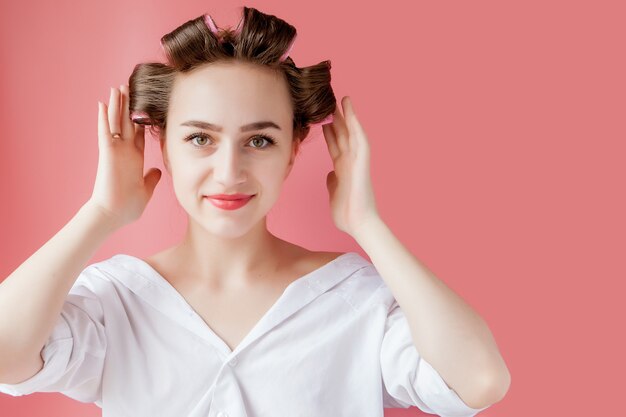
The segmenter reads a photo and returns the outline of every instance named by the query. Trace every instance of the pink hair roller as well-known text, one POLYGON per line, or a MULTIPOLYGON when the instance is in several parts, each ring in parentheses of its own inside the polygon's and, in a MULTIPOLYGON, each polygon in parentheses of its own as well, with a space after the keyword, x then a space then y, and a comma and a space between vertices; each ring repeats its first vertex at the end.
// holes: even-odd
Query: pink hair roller
MULTIPOLYGON (((218 30, 217 26, 212 18, 209 14, 205 14, 204 17, 205 22, 207 26, 211 31, 213 33, 217 36, 218 34, 218 30)), ((244 17, 242 17, 236 27, 233 31, 233 34, 236 36, 240 34, 241 32, 244 20, 244 17)))
POLYGON ((325 117, 324 119, 317 123, 318 124, 322 125, 332 123, 334 120, 334 114, 332 113, 325 117))
POLYGON ((212 18, 209 14, 205 14, 204 16, 204 20, 207 26, 216 37, 217 37, 218 33, 218 29, 215 23, 212 18))
POLYGON ((141 124, 141 122, 143 122, 149 119, 148 115, 144 112, 132 112, 130 116, 132 121, 136 123, 141 124))
POLYGON ((294 35, 285 53, 280 57, 279 61, 282 62, 286 59, 289 55, 292 49, 296 39, 297 35, 294 35))

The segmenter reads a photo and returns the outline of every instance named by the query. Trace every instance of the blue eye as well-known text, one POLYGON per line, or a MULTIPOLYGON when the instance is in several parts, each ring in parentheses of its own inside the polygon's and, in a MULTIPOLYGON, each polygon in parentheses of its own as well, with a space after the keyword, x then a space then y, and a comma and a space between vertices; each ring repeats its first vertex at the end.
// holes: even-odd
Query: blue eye
MULTIPOLYGON (((276 144, 276 140, 270 136, 263 134, 260 134, 253 136, 250 142, 257 140, 259 138, 264 140, 269 144, 266 146, 251 146, 254 148, 263 149, 271 147, 276 144)), ((184 138, 185 142, 191 141, 195 138, 203 138, 209 140, 210 136, 204 133, 200 132, 196 132, 184 138)), ((198 145, 194 144, 195 147, 203 148, 206 143, 198 145)))

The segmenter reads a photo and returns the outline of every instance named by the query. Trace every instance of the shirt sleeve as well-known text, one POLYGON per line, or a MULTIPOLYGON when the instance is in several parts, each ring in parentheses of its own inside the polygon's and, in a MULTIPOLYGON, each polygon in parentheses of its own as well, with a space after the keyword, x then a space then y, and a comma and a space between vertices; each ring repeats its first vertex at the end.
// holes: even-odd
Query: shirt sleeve
POLYGON ((58 392, 82 402, 94 402, 101 405, 101 384, 107 343, 106 339, 102 303, 91 288, 87 279, 86 271, 83 271, 69 292, 56 323, 41 352, 44 363, 42 369, 28 379, 16 384, 0 384, 0 391, 13 396, 20 396, 37 392, 58 392))
POLYGON ((424 412, 438 415, 444 417, 471 417, 490 406, 478 409, 468 407, 453 389, 449 387, 438 372, 427 362, 420 355, 414 346, 406 317, 399 305, 394 299, 387 316, 381 350, 380 359, 384 390, 383 395, 383 404, 385 408, 407 408, 411 406, 416 406, 424 412))

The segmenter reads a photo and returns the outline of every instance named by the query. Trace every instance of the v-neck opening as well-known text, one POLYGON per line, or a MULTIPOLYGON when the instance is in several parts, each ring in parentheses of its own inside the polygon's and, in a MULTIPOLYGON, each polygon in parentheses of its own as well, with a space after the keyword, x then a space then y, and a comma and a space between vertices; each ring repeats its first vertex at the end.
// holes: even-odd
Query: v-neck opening
MULTIPOLYGON (((238 352, 241 347, 256 330, 260 323, 264 322, 269 314, 274 312, 276 308, 283 300, 287 291, 295 287, 307 284, 308 288, 313 288, 310 282, 314 277, 329 269, 335 265, 341 260, 355 256, 361 256, 355 252, 346 252, 294 280, 287 285, 281 294, 256 322, 233 349, 219 336, 186 299, 169 281, 147 262, 143 259, 132 255, 120 253, 113 256, 112 258, 124 258, 133 260, 139 268, 133 271, 138 273, 145 278, 164 289, 184 305, 186 309, 194 315, 221 345, 227 356, 231 356, 234 352, 238 352)), ((126 265, 121 265, 127 268, 126 265)))
MULTIPOLYGON (((147 262, 143 259, 130 254, 117 254, 112 257, 124 257, 131 258, 139 262, 142 267, 144 273, 147 268, 149 273, 157 278, 158 282, 168 288, 168 290, 172 291, 179 297, 193 310, 193 308, 182 295, 169 281, 147 262)), ((336 263, 342 258, 346 257, 349 255, 359 255, 354 252, 346 252, 317 268, 297 278, 288 284, 284 289, 283 294, 286 292, 288 288, 294 285, 295 283, 309 279, 310 276, 316 275, 336 263)), ((277 300, 282 297, 282 294, 277 300)))

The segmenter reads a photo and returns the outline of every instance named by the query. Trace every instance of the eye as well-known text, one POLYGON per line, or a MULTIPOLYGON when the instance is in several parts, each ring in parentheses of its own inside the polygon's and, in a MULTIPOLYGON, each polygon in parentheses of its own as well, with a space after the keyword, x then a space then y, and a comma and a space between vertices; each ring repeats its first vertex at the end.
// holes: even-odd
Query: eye
POLYGON ((201 133, 195 133, 191 135, 186 137, 184 140, 186 142, 190 141, 197 137, 199 138, 208 139, 209 137, 208 135, 201 133))
POLYGON ((275 145, 276 141, 271 137, 267 135, 263 134, 259 134, 259 135, 254 136, 252 140, 249 142, 253 142, 257 140, 264 140, 269 144, 266 146, 260 148, 268 148, 275 145))
MULTIPOLYGON (((260 134, 253 136, 250 142, 254 142, 260 140, 264 140, 269 144, 266 146, 251 146, 254 148, 263 149, 271 147, 276 144, 276 140, 270 136, 263 134, 260 134)), ((209 140, 210 136, 206 134, 201 132, 197 132, 190 135, 184 138, 185 142, 193 141, 195 137, 196 138, 200 138, 209 140)), ((194 144, 195 148, 196 147, 202 148, 207 143, 205 142, 198 145, 194 144)))

